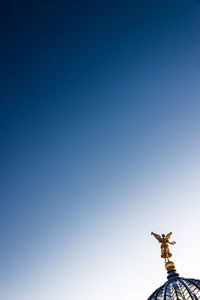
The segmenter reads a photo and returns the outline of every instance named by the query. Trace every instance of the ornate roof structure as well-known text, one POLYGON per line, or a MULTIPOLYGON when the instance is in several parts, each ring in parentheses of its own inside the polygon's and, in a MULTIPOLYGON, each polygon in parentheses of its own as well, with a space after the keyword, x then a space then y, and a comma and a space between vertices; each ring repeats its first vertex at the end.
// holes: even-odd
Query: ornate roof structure
POLYGON ((162 286, 157 289, 148 299, 149 300, 196 300, 200 299, 200 280, 191 279, 187 279, 177 276, 175 277, 170 279, 162 286))
POLYGON ((188 279, 181 277, 176 273, 175 264, 171 261, 169 259, 172 255, 169 250, 168 244, 173 244, 174 246, 175 242, 170 242, 169 240, 172 233, 171 233, 166 236, 163 233, 162 237, 152 232, 155 237, 161 244, 161 257, 165 259, 165 267, 168 273, 167 277, 168 281, 163 285, 156 290, 147 300, 200 300, 200 280, 194 279, 188 279))

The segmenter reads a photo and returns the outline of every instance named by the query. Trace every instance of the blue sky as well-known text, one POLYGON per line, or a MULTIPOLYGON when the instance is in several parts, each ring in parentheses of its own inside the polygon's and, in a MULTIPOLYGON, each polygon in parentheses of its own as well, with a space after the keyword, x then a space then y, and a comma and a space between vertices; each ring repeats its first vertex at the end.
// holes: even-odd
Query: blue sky
POLYGON ((150 231, 164 232, 173 231, 178 244, 174 248, 175 258, 182 276, 200 277, 199 267, 196 263, 200 245, 197 239, 199 232, 199 179, 200 175, 199 152, 200 148, 199 135, 200 90, 199 86, 200 70, 200 3, 196 1, 142 1, 97 2, 49 3, 6 4, 2 12, 2 50, 1 129, 1 145, 2 271, 2 291, 4 299, 21 300, 43 299, 96 300, 103 299, 116 300, 145 299, 166 277, 158 246, 150 235, 150 231), (143 289, 144 281, 148 285, 143 289), (193 252, 192 258, 187 254, 193 252))

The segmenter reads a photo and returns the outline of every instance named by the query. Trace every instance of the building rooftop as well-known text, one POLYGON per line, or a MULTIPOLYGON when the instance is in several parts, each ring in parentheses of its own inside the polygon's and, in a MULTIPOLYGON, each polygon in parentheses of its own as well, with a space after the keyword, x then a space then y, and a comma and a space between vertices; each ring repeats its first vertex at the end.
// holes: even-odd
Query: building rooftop
POLYGON ((165 267, 168 273, 167 280, 164 285, 158 288, 147 300, 200 300, 200 280, 195 279, 191 279, 180 277, 176 270, 174 262, 170 261, 169 259, 172 255, 169 249, 169 244, 174 245, 176 242, 169 242, 172 232, 165 236, 163 233, 161 236, 152 232, 152 235, 158 240, 161 245, 161 257, 165 259, 165 267))
POLYGON ((149 300, 196 300, 200 299, 200 280, 192 279, 188 279, 177 276, 170 278, 167 282, 156 290, 148 299, 149 300))

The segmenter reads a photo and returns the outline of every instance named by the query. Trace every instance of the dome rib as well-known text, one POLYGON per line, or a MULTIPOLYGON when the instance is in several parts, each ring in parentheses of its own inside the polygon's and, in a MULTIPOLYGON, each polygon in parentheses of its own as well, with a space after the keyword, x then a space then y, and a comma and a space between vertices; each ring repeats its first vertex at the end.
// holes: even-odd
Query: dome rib
POLYGON ((180 281, 183 285, 187 291, 192 300, 196 300, 196 298, 193 298, 193 296, 188 286, 184 281, 183 279, 182 281, 182 278, 179 279, 180 281))
POLYGON ((164 291, 164 298, 162 299, 166 300, 166 298, 168 287, 170 284, 170 283, 169 281, 166 285, 166 289, 164 291))
MULTIPOLYGON (((192 279, 188 279, 186 280, 196 288, 191 290, 193 291, 191 291, 193 296, 194 296, 194 299, 196 300, 200 299, 200 281, 192 279), (198 287, 197 283, 198 281, 199 285, 198 287), (195 291, 197 288, 197 292, 195 291), (196 292, 197 294, 197 295, 195 294, 196 292)), ((190 285, 189 287, 191 288, 190 285)))
POLYGON ((171 299, 173 299, 173 291, 172 293, 173 289, 173 286, 171 282, 170 285, 170 289, 169 287, 171 299))
POLYGON ((186 299, 181 288, 180 283, 178 280, 175 284, 177 286, 180 293, 183 299, 183 300, 187 300, 186 299))
POLYGON ((192 279, 186 279, 193 284, 199 291, 200 293, 200 281, 198 280, 199 281, 192 279), (198 281, 199 285, 197 283, 198 281))
POLYGON ((178 294, 177 291, 177 287, 175 283, 173 283, 174 288, 177 300, 179 300, 178 294))

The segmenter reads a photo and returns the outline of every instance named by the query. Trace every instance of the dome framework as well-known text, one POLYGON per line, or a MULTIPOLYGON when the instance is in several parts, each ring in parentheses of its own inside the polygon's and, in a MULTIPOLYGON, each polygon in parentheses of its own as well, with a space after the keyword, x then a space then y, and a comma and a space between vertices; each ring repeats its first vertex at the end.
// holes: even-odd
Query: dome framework
POLYGON ((176 277, 170 279, 162 286, 157 289, 148 299, 149 300, 196 300, 200 299, 200 280, 192 279, 186 279, 178 276, 174 276, 176 277))

